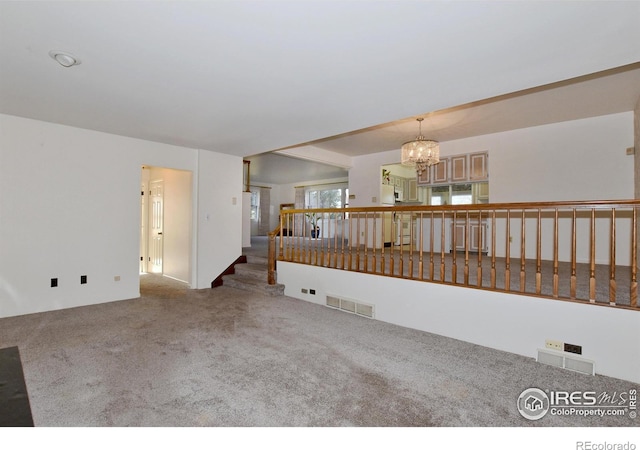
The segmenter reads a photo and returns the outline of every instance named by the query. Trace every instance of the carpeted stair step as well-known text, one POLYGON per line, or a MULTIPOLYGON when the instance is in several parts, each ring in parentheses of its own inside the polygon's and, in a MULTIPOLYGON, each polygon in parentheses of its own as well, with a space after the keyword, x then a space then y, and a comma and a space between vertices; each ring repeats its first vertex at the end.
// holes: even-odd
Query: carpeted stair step
POLYGON ((246 255, 246 257, 247 263, 254 264, 260 264, 265 266, 265 269, 268 265, 268 258, 260 256, 250 255, 246 255))
POLYGON ((253 275, 246 275, 238 272, 238 266, 243 266, 239 264, 236 268, 236 274, 224 276, 224 285, 229 287, 258 293, 270 296, 280 296, 284 295, 284 290, 285 286, 280 284, 271 285, 267 284, 266 271, 263 271, 262 278, 258 278, 253 275))
MULTIPOLYGON (((237 264, 235 267, 235 275, 241 275, 247 278, 255 278, 265 283, 267 282, 268 278, 268 269, 267 265, 261 264, 249 263, 244 264, 237 264)), ((225 276, 225 280, 227 279, 225 276)))

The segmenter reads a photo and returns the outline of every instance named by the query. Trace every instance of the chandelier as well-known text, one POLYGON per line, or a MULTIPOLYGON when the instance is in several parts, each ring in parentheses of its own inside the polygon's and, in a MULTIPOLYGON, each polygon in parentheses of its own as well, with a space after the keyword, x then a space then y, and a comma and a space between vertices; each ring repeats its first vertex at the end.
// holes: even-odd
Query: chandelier
POLYGON ((401 148, 402 154, 401 165, 415 166, 418 176, 422 174, 429 166, 438 164, 439 160, 439 142, 431 140, 426 140, 422 134, 421 129, 421 124, 424 119, 422 118, 415 119, 419 122, 419 134, 414 140, 404 143, 401 148))

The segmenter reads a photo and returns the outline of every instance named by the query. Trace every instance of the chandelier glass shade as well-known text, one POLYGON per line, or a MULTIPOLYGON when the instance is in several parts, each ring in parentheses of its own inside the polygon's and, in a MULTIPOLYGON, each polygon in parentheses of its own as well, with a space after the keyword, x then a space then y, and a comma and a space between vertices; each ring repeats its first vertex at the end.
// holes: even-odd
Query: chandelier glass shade
POLYGON ((421 175, 429 166, 438 164, 439 160, 439 142, 432 140, 428 140, 422 135, 421 128, 421 123, 424 118, 418 118, 419 126, 419 134, 414 140, 404 143, 401 148, 402 153, 401 162, 402 165, 415 166, 417 174, 421 175))

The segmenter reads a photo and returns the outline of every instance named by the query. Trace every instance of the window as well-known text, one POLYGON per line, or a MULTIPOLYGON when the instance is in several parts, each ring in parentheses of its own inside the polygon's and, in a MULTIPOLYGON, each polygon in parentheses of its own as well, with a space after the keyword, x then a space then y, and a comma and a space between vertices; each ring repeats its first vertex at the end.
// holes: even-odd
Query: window
MULTIPOLYGON (((331 186, 333 187, 313 186, 308 187, 305 194, 305 208, 342 208, 347 206, 348 196, 348 189, 345 184, 339 187, 331 186)), ((329 218, 342 217, 334 214, 324 214, 324 218, 329 218)))
POLYGON ((260 191, 252 189, 251 192, 251 206, 250 217, 252 221, 256 221, 260 218, 259 217, 260 191))
POLYGON ((344 193, 345 189, 339 188, 338 189, 308 190, 306 196, 306 204, 307 208, 341 208, 344 203, 344 193))
POLYGON ((480 183, 465 183, 419 188, 427 190, 428 205, 445 205, 449 204, 454 205, 475 204, 488 202, 488 182, 480 183))

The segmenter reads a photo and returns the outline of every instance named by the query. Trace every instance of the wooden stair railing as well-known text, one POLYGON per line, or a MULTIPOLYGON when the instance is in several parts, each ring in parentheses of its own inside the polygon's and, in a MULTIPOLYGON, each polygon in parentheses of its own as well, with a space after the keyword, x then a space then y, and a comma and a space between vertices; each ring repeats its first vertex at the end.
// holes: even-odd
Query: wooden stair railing
POLYGON ((313 209, 322 219, 318 238, 306 221, 310 209, 281 210, 280 225, 269 234, 269 284, 276 284, 276 260, 495 291, 598 304, 639 310, 637 280, 639 233, 637 216, 640 200, 513 203, 460 205, 333 208, 313 209), (398 232, 408 221, 410 230, 398 232), (275 244, 279 236, 279 249, 275 244))
MULTIPOLYGON (((276 270, 276 238, 281 232, 281 225, 278 225, 275 229, 268 233, 268 284, 273 285, 277 283, 276 270)), ((282 244, 282 239, 280 241, 282 244)))

